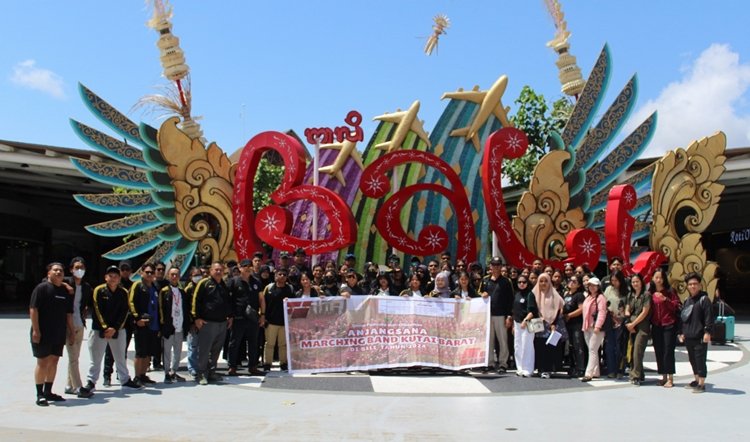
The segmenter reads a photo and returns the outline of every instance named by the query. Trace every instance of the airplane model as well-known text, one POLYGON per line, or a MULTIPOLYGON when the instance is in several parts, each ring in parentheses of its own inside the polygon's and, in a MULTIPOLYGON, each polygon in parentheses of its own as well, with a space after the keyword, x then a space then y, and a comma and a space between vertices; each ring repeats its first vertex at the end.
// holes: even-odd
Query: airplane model
POLYGON ((427 147, 432 147, 428 134, 423 128, 423 122, 416 118, 420 107, 420 102, 417 100, 410 106, 408 110, 388 113, 376 117, 372 119, 388 122, 397 123, 397 127, 393 136, 390 141, 377 144, 375 148, 387 150, 389 153, 401 147, 409 131, 413 131, 426 143, 427 147))
POLYGON ((501 100, 507 86, 508 79, 506 75, 502 75, 487 91, 480 91, 477 89, 470 91, 461 91, 444 93, 441 99, 450 98, 474 102, 480 105, 479 110, 469 126, 462 128, 453 130, 449 136, 464 136, 466 140, 471 139, 476 150, 480 152, 481 146, 479 140, 478 133, 481 128, 487 121, 491 114, 495 115, 504 127, 510 127, 514 126, 509 122, 507 115, 511 108, 504 108, 501 100))
POLYGON ((319 149, 332 149, 339 150, 337 157, 331 165, 322 167, 318 169, 319 172, 328 174, 335 177, 343 186, 347 186, 342 171, 347 159, 351 157, 359 166, 362 170, 364 167, 363 162, 360 154, 356 149, 357 142, 346 140, 340 143, 321 144, 319 149))

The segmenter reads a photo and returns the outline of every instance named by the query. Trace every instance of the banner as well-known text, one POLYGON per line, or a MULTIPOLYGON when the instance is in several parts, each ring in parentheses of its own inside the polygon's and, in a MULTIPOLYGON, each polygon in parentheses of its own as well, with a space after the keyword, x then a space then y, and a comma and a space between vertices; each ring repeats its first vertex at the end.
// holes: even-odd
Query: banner
POLYGON ((353 296, 348 299, 339 297, 323 298, 287 299, 285 314, 289 371, 294 373, 331 372, 417 366, 437 367, 454 370, 487 365, 490 324, 489 302, 481 298, 466 300, 431 298, 353 296))

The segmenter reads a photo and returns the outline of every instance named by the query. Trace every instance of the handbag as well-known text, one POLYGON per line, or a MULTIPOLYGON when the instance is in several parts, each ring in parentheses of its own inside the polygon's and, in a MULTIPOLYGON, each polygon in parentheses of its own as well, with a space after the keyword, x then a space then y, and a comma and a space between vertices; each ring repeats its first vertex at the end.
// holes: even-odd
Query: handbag
POLYGON ((545 328, 544 326, 544 322, 543 318, 533 318, 528 321, 527 326, 527 330, 531 333, 535 333, 544 332, 545 328))

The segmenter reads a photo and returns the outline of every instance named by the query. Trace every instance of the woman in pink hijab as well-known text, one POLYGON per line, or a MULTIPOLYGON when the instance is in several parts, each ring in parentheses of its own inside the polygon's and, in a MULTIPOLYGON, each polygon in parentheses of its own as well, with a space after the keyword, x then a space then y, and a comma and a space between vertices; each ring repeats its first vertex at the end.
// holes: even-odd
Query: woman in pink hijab
POLYGON ((551 333, 555 331, 558 317, 562 314, 562 308, 564 304, 564 300, 557 291, 553 288, 550 275, 543 271, 539 276, 536 285, 532 290, 538 307, 539 315, 544 321, 545 327, 545 331, 536 334, 534 341, 536 367, 541 375, 542 379, 549 379, 552 373, 561 367, 562 350, 565 344, 561 341, 554 345, 548 345, 546 342, 551 333))

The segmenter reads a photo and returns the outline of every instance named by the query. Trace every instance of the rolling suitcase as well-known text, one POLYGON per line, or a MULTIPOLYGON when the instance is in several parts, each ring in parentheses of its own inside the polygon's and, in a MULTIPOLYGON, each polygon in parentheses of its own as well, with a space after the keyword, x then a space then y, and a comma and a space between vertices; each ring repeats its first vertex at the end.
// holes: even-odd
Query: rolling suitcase
MULTIPOLYGON (((722 339, 716 342, 726 343, 726 341, 734 342, 735 338, 735 316, 725 316, 724 307, 724 301, 719 301, 719 311, 715 323, 714 328, 718 334, 719 329, 723 329, 722 336, 716 336, 722 339)), ((712 341, 714 340, 713 333, 712 334, 712 341)))

